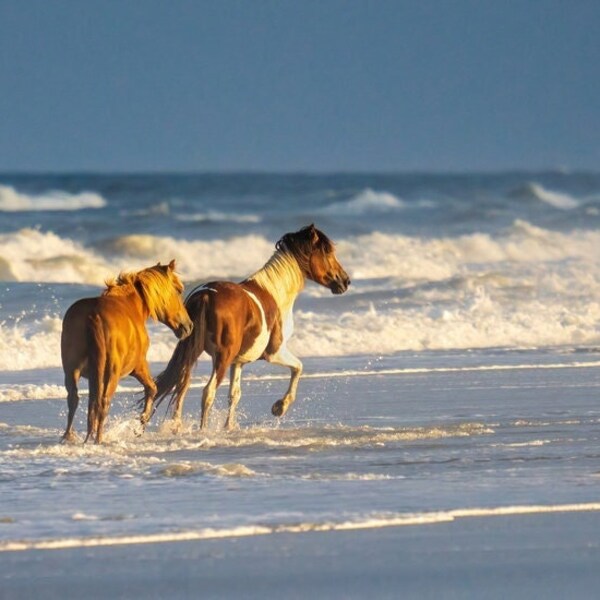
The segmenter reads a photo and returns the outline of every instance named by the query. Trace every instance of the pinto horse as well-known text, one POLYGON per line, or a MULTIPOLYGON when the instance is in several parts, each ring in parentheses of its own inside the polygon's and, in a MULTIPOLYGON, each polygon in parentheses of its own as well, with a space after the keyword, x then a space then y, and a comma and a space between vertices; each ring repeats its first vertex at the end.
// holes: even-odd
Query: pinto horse
POLYGON ((201 428, 206 428, 217 389, 230 367, 229 410, 225 428, 232 429, 236 422, 235 411, 241 396, 240 380, 243 365, 261 359, 291 368, 291 377, 288 389, 283 398, 272 404, 272 415, 283 416, 295 399, 298 381, 302 371, 302 362, 286 348, 293 329, 292 305, 308 279, 329 288, 334 294, 345 293, 351 280, 336 258, 333 243, 320 231, 311 225, 296 232, 286 234, 276 243, 276 251, 262 268, 239 284, 225 281, 209 282, 192 291, 186 300, 186 307, 194 325, 193 335, 179 342, 166 368, 155 380, 157 386, 156 407, 169 394, 175 428, 180 426, 184 397, 189 387, 193 367, 204 350, 212 357, 212 372, 202 395, 201 428))
POLYGON ((144 387, 144 409, 140 419, 144 425, 151 415, 156 388, 146 360, 149 339, 145 326, 148 316, 167 325, 180 340, 190 335, 193 327, 182 300, 183 285, 175 272, 175 260, 168 265, 157 265, 135 273, 123 273, 115 280, 107 282, 107 287, 100 297, 80 299, 69 308, 64 316, 61 340, 61 351, 68 405, 68 420, 63 440, 74 441, 73 420, 79 401, 77 385, 81 375, 89 380, 88 424, 86 442, 92 436, 98 444, 102 441, 104 423, 107 417, 111 400, 120 378, 131 373, 144 387))

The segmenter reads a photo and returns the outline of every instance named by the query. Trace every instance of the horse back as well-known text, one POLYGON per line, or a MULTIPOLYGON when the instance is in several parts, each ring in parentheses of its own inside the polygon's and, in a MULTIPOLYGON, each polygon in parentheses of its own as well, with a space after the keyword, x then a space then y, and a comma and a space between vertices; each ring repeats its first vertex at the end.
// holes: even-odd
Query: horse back
POLYGON ((257 358, 261 355, 277 322, 277 308, 271 296, 258 286, 247 282, 241 284, 219 281, 207 283, 188 298, 186 306, 193 321, 198 318, 203 306, 206 331, 206 337, 203 349, 212 355, 224 348, 230 349, 236 357, 243 357, 254 353, 253 349, 257 342, 263 346, 257 358))
POLYGON ((111 354, 116 358, 114 350, 120 348, 120 354, 127 367, 136 362, 138 355, 145 354, 148 344, 148 338, 145 327, 145 318, 124 298, 113 298, 109 296, 79 299, 65 312, 61 336, 61 355, 64 371, 81 370, 83 376, 87 377, 87 368, 90 356, 90 345, 95 338, 89 334, 93 319, 98 327, 101 323, 103 332, 107 336, 106 343, 108 348, 113 350, 111 354))

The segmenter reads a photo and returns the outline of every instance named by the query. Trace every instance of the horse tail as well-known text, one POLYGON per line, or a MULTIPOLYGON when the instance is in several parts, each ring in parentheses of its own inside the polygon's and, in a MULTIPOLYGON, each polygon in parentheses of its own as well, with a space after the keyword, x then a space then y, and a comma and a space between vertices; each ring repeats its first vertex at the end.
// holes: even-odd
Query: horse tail
POLYGON ((191 334, 183 340, 179 341, 167 366, 155 379, 157 390, 154 405, 156 409, 164 399, 170 395, 169 408, 179 401, 186 392, 193 367, 205 348, 206 324, 206 305, 207 297, 203 293, 196 296, 189 295, 185 304, 194 326, 191 334))
POLYGON ((97 427, 100 408, 100 404, 105 392, 105 378, 107 362, 107 351, 101 317, 96 314, 89 317, 87 332, 88 338, 89 360, 89 391, 88 414, 88 438, 93 435, 97 427))

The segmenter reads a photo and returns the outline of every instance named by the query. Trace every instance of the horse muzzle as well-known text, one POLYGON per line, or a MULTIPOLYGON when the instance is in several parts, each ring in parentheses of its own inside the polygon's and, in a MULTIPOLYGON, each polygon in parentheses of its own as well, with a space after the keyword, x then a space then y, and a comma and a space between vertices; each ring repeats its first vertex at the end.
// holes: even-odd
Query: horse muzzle
POLYGON ((329 288, 333 294, 339 295, 345 293, 351 283, 350 277, 346 276, 344 277, 337 277, 330 283, 329 288))
POLYGON ((190 320, 188 323, 184 323, 175 328, 174 331, 175 334, 178 339, 182 340, 188 337, 192 333, 193 329, 193 324, 190 320))

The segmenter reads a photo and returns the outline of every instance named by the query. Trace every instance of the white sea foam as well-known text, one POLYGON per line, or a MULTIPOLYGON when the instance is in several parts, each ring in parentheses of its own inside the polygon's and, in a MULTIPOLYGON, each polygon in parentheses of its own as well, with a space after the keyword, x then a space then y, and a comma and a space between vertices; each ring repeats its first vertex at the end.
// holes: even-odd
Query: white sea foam
POLYGON ((207 474, 212 474, 223 477, 251 477, 256 475, 255 471, 242 464, 238 463, 213 464, 205 461, 184 461, 169 464, 159 469, 158 474, 167 477, 183 477, 193 475, 198 473, 207 474))
POLYGON ((36 229, 25 228, 11 233, 0 234, 0 257, 6 265, 3 270, 4 280, 50 282, 90 283, 99 285, 107 278, 119 271, 102 257, 73 240, 61 237, 51 232, 42 232, 36 229))
POLYGON ((196 541, 265 535, 360 530, 410 526, 431 525, 450 522, 461 519, 505 517, 567 513, 600 512, 600 503, 591 503, 544 505, 521 505, 474 508, 466 508, 416 513, 389 513, 368 515, 352 519, 333 521, 243 525, 225 528, 203 528, 180 531, 101 536, 36 539, 11 539, 0 542, 0 552, 8 552, 34 550, 47 550, 107 546, 150 544, 187 541, 196 541))
POLYGON ((18 192, 15 188, 8 186, 0 185, 0 211, 7 212, 36 211, 71 211, 94 208, 103 208, 107 204, 105 199, 93 192, 84 192, 73 194, 62 191, 49 191, 39 195, 30 195, 18 192))
POLYGON ((252 273, 262 266, 274 251, 273 243, 258 235, 239 236, 224 240, 205 241, 201 240, 191 241, 178 239, 166 236, 155 236, 147 234, 136 234, 116 238, 100 244, 98 248, 107 258, 114 262, 118 261, 122 264, 131 263, 131 269, 138 268, 134 265, 146 265, 160 258, 164 261, 176 258, 178 271, 186 280, 205 279, 212 277, 240 277, 252 273))
POLYGON ((383 191, 376 191, 368 188, 349 200, 332 204, 318 211, 320 214, 324 214, 340 216, 356 216, 394 211, 404 208, 404 202, 393 194, 383 191))
MULTIPOLYGON (((387 354, 407 350, 503 347, 533 347, 600 344, 600 231, 574 230, 568 233, 546 230, 520 220, 502 234, 493 236, 485 233, 431 239, 379 233, 338 239, 338 255, 354 282, 347 295, 332 297, 327 289, 309 283, 295 310, 295 332, 290 345, 299 356, 337 356, 370 353, 387 354)), ((217 278, 240 278, 260 268, 273 252, 273 243, 256 234, 215 241, 190 241, 150 235, 123 236, 89 248, 49 232, 28 229, 0 235, 0 267, 15 280, 102 284, 104 279, 124 269, 133 270, 176 257, 179 271, 187 282, 217 278)), ((62 313, 37 319, 30 312, 27 325, 5 323, 0 330, 0 370, 59 366, 60 317, 62 313)), ((150 361, 167 361, 177 341, 167 328, 160 326, 151 330, 150 361)))
POLYGON ((2 384, 0 387, 0 403, 7 402, 13 402, 27 400, 42 400, 60 398, 65 397, 65 390, 63 386, 48 384, 37 385, 35 384, 11 384, 13 385, 2 384))
MULTIPOLYGON (((262 266, 274 250, 274 243, 258 235, 238 236, 223 240, 183 240, 171 237, 146 234, 127 235, 102 242, 90 249, 70 239, 32 229, 0 234, 0 256, 19 281, 86 283, 102 284, 105 278, 124 269, 132 270, 145 267, 157 260, 177 259, 180 272, 186 280, 203 279, 210 276, 248 275, 262 266)), ((543 229, 518 219, 504 235, 493 237, 488 234, 478 233, 452 238, 422 238, 380 233, 376 233, 337 240, 338 255, 355 279, 382 277, 396 277, 408 280, 439 280, 462 274, 476 265, 547 262, 578 258, 594 261, 600 246, 600 232, 579 230, 563 233, 543 229)))

